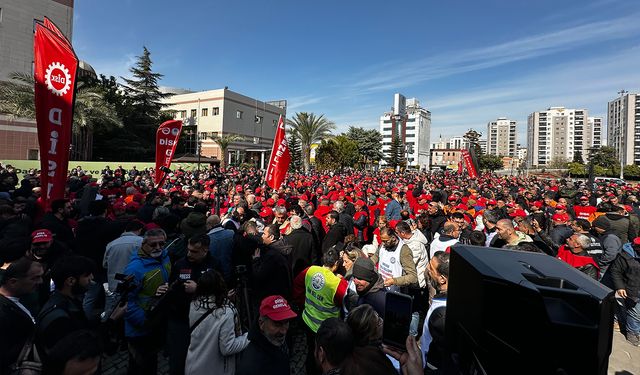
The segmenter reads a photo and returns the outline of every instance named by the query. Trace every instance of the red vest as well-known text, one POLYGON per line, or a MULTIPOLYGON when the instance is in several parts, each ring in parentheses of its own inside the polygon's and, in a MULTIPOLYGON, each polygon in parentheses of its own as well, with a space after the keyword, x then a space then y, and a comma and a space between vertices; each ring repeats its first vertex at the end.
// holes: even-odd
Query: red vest
POLYGON ((566 245, 562 245, 558 251, 557 257, 575 268, 583 267, 584 266, 590 264, 594 265, 598 270, 599 275, 599 268, 597 264, 591 256, 584 256, 575 254, 566 248, 566 245))
POLYGON ((590 218, 591 214, 595 212, 596 211, 596 207, 592 206, 586 206, 576 205, 573 207, 576 217, 576 218, 588 220, 590 218))

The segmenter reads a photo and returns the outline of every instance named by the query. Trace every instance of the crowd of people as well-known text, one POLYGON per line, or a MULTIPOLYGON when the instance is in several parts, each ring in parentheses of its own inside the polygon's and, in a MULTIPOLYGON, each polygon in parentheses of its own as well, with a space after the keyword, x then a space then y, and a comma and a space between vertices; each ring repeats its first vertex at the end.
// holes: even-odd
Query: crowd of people
POLYGON ((397 374, 444 374, 450 362, 444 342, 450 252, 458 244, 518 251, 535 252, 555 257, 616 291, 616 327, 632 345, 640 345, 640 219, 640 186, 601 185, 588 187, 585 182, 485 174, 474 180, 448 172, 435 173, 416 171, 395 172, 290 173, 279 190, 263 185, 262 171, 251 169, 174 170, 159 187, 153 184, 154 171, 105 167, 99 175, 91 175, 78 166, 70 170, 66 197, 43 206, 37 170, 18 176, 11 166, 0 167, 0 357, 0 374, 39 361, 45 374, 99 373, 104 355, 120 348, 128 350, 128 374, 156 374, 159 354, 167 355, 170 374, 397 374), (413 298, 409 333, 402 349, 382 344, 387 294, 395 291, 413 298), (303 367, 293 359, 302 356, 303 367))

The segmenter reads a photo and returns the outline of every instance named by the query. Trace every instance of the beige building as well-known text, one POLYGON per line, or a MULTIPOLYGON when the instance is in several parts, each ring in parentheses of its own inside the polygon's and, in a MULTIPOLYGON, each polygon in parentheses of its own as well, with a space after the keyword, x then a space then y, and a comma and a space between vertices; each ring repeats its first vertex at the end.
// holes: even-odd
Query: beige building
POLYGON ((431 163, 430 167, 444 167, 452 169, 458 167, 458 163, 462 160, 462 149, 455 149, 446 148, 442 149, 430 149, 430 157, 431 163))
POLYGON ((622 161, 625 165, 640 164, 640 130, 635 130, 640 128, 640 94, 635 94, 625 93, 625 94, 608 103, 608 114, 607 143, 618 151, 618 155, 623 157, 622 161))
POLYGON ((169 106, 165 109, 176 111, 174 117, 183 121, 183 133, 187 134, 192 133, 191 144, 188 148, 196 155, 199 142, 201 149, 201 155, 223 159, 229 164, 250 163, 264 169, 269 159, 279 116, 286 117, 286 101, 264 102, 240 94, 225 88, 221 89, 175 95, 164 101, 169 106), (223 156, 220 148, 213 140, 224 135, 236 135, 242 137, 242 141, 232 142, 227 151, 227 155, 223 156))
MULTIPOLYGON (((33 74, 33 33, 35 20, 43 20, 45 16, 51 19, 68 39, 72 37, 73 14, 73 0, 0 0, 0 80, 6 80, 10 73, 17 72, 33 74)), ((37 160, 39 156, 36 121, 32 119, 21 119, 0 115, 0 160, 21 159, 37 160)))
POLYGON ((588 161, 589 148, 601 145, 601 118, 594 117, 588 118, 588 109, 571 109, 563 107, 552 107, 545 111, 535 112, 528 116, 527 143, 527 163, 529 167, 538 166, 545 166, 555 160, 562 161, 572 161, 576 151, 581 154, 583 161, 588 161))
POLYGON ((499 156, 507 156, 516 157, 517 143, 516 141, 517 135, 516 127, 518 122, 502 117, 490 122, 487 125, 487 148, 486 150, 487 154, 499 156))

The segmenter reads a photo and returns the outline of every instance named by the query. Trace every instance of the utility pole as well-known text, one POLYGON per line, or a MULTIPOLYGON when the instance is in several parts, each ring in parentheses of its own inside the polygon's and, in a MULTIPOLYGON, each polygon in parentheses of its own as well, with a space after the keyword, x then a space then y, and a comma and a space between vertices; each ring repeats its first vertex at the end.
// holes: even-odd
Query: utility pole
POLYGON ((624 135, 626 132, 626 117, 624 111, 625 110, 624 103, 624 95, 629 92, 623 89, 618 92, 620 96, 620 122, 618 128, 619 132, 618 133, 619 137, 620 169, 620 179, 624 179, 624 162, 625 150, 623 150, 624 139, 624 135))

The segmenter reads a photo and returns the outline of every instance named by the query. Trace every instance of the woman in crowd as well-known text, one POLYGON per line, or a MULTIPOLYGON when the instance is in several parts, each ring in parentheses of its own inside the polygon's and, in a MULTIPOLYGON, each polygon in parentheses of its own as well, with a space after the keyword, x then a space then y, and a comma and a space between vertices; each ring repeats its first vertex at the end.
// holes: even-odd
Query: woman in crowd
POLYGON ((235 373, 235 355, 245 349, 248 345, 247 333, 241 334, 236 310, 227 298, 227 289, 223 278, 217 271, 211 270, 203 274, 199 280, 196 291, 197 296, 191 306, 189 317, 191 329, 191 342, 189 347, 186 361, 185 374, 227 374, 231 375, 235 373))

